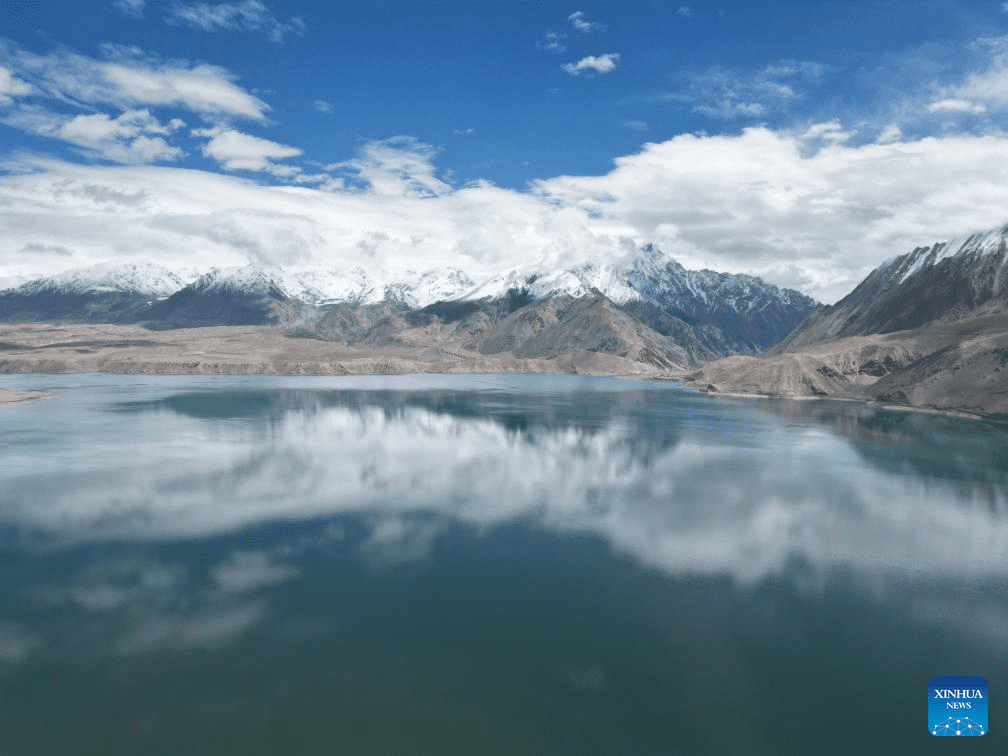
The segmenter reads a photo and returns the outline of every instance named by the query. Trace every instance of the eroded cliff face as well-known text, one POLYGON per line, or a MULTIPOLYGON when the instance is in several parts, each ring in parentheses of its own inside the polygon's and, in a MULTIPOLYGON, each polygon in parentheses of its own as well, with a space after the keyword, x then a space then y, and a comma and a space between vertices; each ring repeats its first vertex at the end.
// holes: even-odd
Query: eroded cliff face
POLYGON ((885 262, 843 299, 806 319, 787 339, 757 359, 735 358, 713 362, 687 376, 687 382, 706 391, 726 393, 865 399, 894 404, 1008 418, 1008 226, 955 241, 921 248, 885 262))

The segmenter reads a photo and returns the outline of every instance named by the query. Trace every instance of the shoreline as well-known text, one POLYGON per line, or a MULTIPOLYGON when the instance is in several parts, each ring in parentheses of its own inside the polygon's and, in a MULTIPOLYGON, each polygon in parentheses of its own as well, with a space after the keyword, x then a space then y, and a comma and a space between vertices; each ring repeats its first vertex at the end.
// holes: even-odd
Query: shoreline
POLYGON ((710 392, 692 385, 686 382, 682 382, 684 386, 691 388, 700 393, 710 396, 745 399, 779 399, 802 402, 827 401, 857 403, 871 408, 891 411, 912 412, 991 422, 1005 422, 997 417, 967 412, 960 410, 950 410, 928 407, 882 403, 875 400, 846 397, 818 396, 795 396, 779 394, 762 394, 727 392, 710 392))
MULTIPOLYGON (((47 375, 97 373, 128 375, 276 375, 293 376, 450 374, 542 374, 610 376, 646 380, 673 380, 701 394, 747 399, 770 398, 803 401, 814 399, 859 402, 870 408, 917 412, 993 422, 1006 422, 1004 414, 977 412, 978 405, 960 409, 883 402, 868 396, 854 396, 851 385, 828 385, 822 370, 809 373, 822 385, 816 394, 787 391, 759 391, 759 380, 795 384, 795 377, 785 372, 747 378, 745 389, 754 388, 759 392, 707 390, 721 382, 737 384, 755 358, 730 357, 702 367, 674 369, 613 354, 576 348, 552 357, 518 358, 510 352, 483 354, 451 341, 433 344, 400 342, 381 346, 355 345, 304 337, 283 328, 270 326, 228 326, 152 331, 134 325, 35 323, 0 325, 0 374, 34 374, 47 375), (713 368, 725 373, 719 381, 703 375, 713 368)), ((50 396, 44 392, 5 392, 0 388, 0 405, 50 396)))
POLYGON ((56 394, 42 391, 24 392, 2 388, 0 388, 0 406, 19 403, 38 399, 51 398, 56 396, 56 394))
MULTIPOLYGON (((587 372, 564 370, 536 370, 532 371, 516 369, 478 370, 455 370, 416 370, 388 372, 275 372, 231 371, 210 372, 206 371, 95 370, 53 371, 14 371, 0 370, 0 374, 11 375, 67 375, 80 374, 197 376, 202 375, 240 376, 245 375, 268 375, 280 377, 303 377, 425 375, 502 375, 513 374, 536 375, 588 375, 602 377, 648 380, 675 381, 685 388, 706 396, 734 399, 770 399, 800 402, 825 401, 854 403, 875 409, 904 412, 912 412, 990 422, 1005 422, 996 417, 956 410, 882 403, 869 399, 823 396, 794 396, 779 394, 761 394, 730 392, 710 392, 683 381, 681 377, 670 374, 655 374, 587 372)), ((56 397, 54 393, 42 391, 31 391, 25 392, 0 388, 0 406, 47 398, 56 397)))

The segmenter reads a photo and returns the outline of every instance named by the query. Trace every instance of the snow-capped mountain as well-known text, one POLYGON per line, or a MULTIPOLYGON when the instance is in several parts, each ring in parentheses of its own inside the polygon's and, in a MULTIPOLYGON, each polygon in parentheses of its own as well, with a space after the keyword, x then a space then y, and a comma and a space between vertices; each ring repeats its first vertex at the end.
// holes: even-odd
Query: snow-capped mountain
POLYGON ((627 265, 586 263, 567 270, 532 266, 477 280, 460 269, 417 270, 391 274, 354 269, 285 268, 256 265, 211 269, 198 276, 192 271, 173 271, 152 263, 102 264, 29 281, 0 294, 0 318, 42 320, 50 317, 121 322, 158 321, 178 327, 221 324, 260 324, 311 320, 313 308, 372 305, 384 302, 399 310, 419 310, 440 302, 544 301, 566 295, 576 300, 599 292, 629 314, 666 336, 696 342, 695 353, 758 352, 781 339, 819 305, 794 291, 781 290, 754 277, 685 269, 649 244, 627 265))
POLYGON ((626 266, 587 263, 569 270, 520 274, 516 271, 495 277, 467 294, 465 298, 471 300, 498 298, 513 290, 524 291, 534 300, 566 295, 578 299, 597 290, 626 311, 660 332, 680 339, 689 331, 708 349, 719 354, 732 352, 757 353, 780 341, 808 316, 820 307, 818 302, 795 291, 781 289, 754 276, 720 273, 711 270, 689 271, 652 245, 648 245, 626 266))
POLYGON ((195 274, 191 271, 172 271, 162 266, 145 262, 133 263, 104 263, 23 282, 17 286, 0 292, 0 319, 23 321, 70 320, 97 322, 137 322, 156 301, 164 299, 184 286, 195 274))
POLYGON ((289 269, 251 265, 227 268, 214 268, 190 284, 191 289, 206 292, 229 292, 260 296, 269 294, 317 306, 340 303, 372 304, 387 300, 408 308, 420 308, 439 301, 458 299, 474 287, 473 281, 461 270, 449 269, 418 272, 409 271, 395 278, 377 279, 358 267, 345 274, 341 270, 289 269))
POLYGON ((163 266, 147 262, 112 263, 106 262, 80 269, 70 270, 57 274, 24 282, 11 290, 23 294, 33 294, 45 291, 80 294, 98 292, 117 292, 127 294, 136 294, 153 298, 161 298, 169 296, 192 280, 194 273, 190 271, 172 271, 163 266))
POLYGON ((975 317, 978 311, 1003 311, 1008 305, 1008 225, 994 229, 923 247, 887 260, 864 279, 852 292, 835 304, 825 308, 793 334, 781 348, 790 350, 849 336, 890 333, 919 328, 932 323, 975 317))

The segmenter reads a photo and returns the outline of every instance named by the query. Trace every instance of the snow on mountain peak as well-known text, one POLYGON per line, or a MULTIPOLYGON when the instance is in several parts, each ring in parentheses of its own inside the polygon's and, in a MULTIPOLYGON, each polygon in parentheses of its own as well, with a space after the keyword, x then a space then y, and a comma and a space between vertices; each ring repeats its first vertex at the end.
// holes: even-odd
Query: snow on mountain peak
POLYGON ((179 274, 157 264, 146 262, 134 262, 120 263, 106 262, 79 269, 75 269, 27 282, 18 288, 18 292, 29 293, 45 290, 55 290, 67 293, 106 292, 122 292, 160 298, 169 296, 186 284, 186 280, 179 274))

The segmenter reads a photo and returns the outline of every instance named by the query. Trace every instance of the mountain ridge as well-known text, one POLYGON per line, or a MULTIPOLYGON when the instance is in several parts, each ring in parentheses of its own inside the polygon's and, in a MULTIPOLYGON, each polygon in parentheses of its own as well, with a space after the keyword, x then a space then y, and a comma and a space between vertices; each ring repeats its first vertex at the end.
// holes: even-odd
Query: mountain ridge
MULTIPOLYGON (((519 299, 528 304, 565 296, 576 300, 598 292, 632 318, 671 341, 683 343, 693 363, 729 353, 758 353, 780 340, 820 304, 796 291, 781 289, 756 277, 707 271, 688 271, 652 245, 646 245, 625 265, 586 263, 567 269, 552 270, 533 265, 525 273, 514 269, 477 281, 460 269, 426 270, 380 281, 358 267, 347 273, 334 269, 288 269, 255 265, 211 269, 198 277, 190 270, 184 277, 154 263, 128 268, 106 264, 29 281, 0 293, 0 320, 38 322, 49 319, 88 322, 144 323, 155 329, 230 325, 285 325, 302 327, 323 318, 330 310, 386 304, 394 310, 420 312, 444 302, 443 310, 471 307, 498 314, 519 299)), ((369 319, 374 313, 362 312, 360 318, 369 319)))
POLYGON ((757 357, 732 357, 711 362, 685 377, 687 384, 714 393, 857 399, 897 405, 1008 419, 1008 225, 925 247, 887 259, 842 300, 811 315, 783 341, 757 357))

